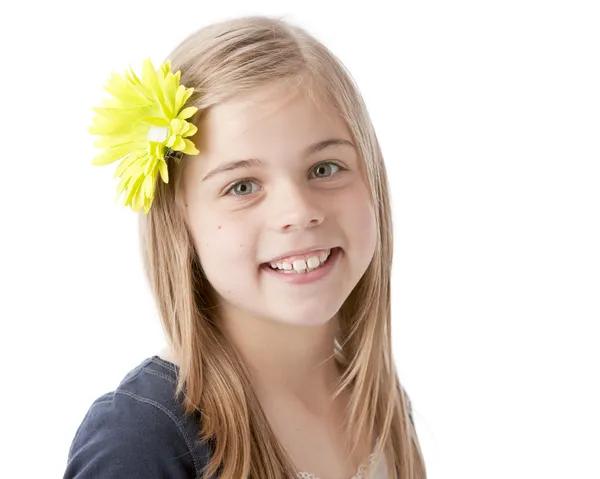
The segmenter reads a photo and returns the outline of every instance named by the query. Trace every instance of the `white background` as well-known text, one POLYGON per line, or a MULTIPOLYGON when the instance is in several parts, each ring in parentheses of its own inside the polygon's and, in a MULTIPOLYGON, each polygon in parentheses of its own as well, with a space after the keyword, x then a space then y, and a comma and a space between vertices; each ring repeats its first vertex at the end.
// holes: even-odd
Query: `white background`
POLYGON ((348 66, 365 97, 385 155, 391 183, 395 229, 393 289, 394 347, 402 381, 412 399, 416 424, 431 479, 600 478, 600 354, 598 328, 600 311, 600 17, 597 2, 548 0, 368 2, 284 1, 100 1, 92 2, 12 2, 1 6, 1 204, 0 328, 2 369, 0 476, 9 478, 62 477, 72 436, 94 398, 115 388, 129 370, 163 346, 162 332, 143 276, 137 241, 137 219, 130 210, 114 203, 113 167, 92 167, 94 137, 86 132, 96 106, 107 96, 102 88, 112 71, 122 73, 129 64, 138 69, 147 56, 159 63, 188 33, 216 20, 249 13, 279 15, 306 28, 331 48, 348 66))

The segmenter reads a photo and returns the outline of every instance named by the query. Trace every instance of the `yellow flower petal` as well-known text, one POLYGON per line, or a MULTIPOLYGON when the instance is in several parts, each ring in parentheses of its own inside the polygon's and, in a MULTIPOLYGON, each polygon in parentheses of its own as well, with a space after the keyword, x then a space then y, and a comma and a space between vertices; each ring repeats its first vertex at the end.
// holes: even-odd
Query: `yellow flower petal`
POLYGON ((139 155, 131 154, 124 159, 118 166, 114 173, 114 177, 118 177, 122 176, 129 167, 134 163, 139 161, 143 161, 139 155))
POLYGON ((154 191, 155 183, 155 174, 151 174, 146 176, 143 182, 142 187, 143 194, 145 197, 149 197, 153 195, 154 191))
POLYGON ((185 102, 186 89, 183 85, 179 85, 179 86, 176 92, 175 101, 175 108, 177 109, 181 109, 185 102))
POLYGON ((200 153, 199 152, 196 148, 193 142, 187 139, 183 139, 185 146, 181 151, 185 154, 190 155, 197 155, 200 153))
POLYGON ((179 135, 181 130, 184 125, 184 121, 183 121, 176 118, 172 120, 171 119, 170 125, 172 134, 177 135, 179 135))
POLYGON ((143 173, 144 175, 148 175, 152 173, 157 167, 157 166, 159 159, 156 155, 149 155, 146 163, 144 169, 143 173))
POLYGON ((119 195, 128 188, 128 186, 132 177, 130 176, 122 176, 119 181, 117 185, 117 194, 119 195))
POLYGON ((130 201, 131 208, 136 212, 140 210, 140 209, 143 205, 144 202, 144 198, 143 191, 140 184, 136 189, 134 194, 130 201))
POLYGON ((131 147, 134 143, 130 135, 116 135, 104 136, 97 139, 94 143, 94 148, 113 148, 123 146, 131 147))
POLYGON ((182 102, 182 106, 189 100, 194 91, 194 88, 189 88, 187 89, 186 89, 182 102))
POLYGON ((162 160, 158 162, 158 167, 161 178, 165 184, 169 182, 169 178, 168 169, 166 162, 162 160))
POLYGON ((167 77, 167 74, 171 72, 171 61, 172 60, 168 59, 161 65, 160 70, 163 76, 167 77))
POLYGON ((176 98, 176 93, 178 86, 175 76, 170 73, 165 76, 163 83, 164 93, 164 98, 167 105, 169 109, 169 111, 174 112, 176 111, 176 106, 175 102, 176 98))
POLYGON ((126 80, 119 76, 114 72, 113 75, 104 87, 104 89, 115 97, 120 101, 125 101, 133 104, 137 104, 142 100, 136 90, 129 85, 126 80))
POLYGON ((143 181, 144 181, 144 177, 139 175, 131 185, 127 184, 127 190, 125 200, 125 204, 131 204, 135 196, 140 188, 143 181))
POLYGON ((177 135, 175 141, 171 149, 173 149, 175 151, 180 151, 185 148, 186 145, 184 139, 178 136, 177 135))
POLYGON ((186 122, 186 128, 181 132, 181 136, 183 137, 187 137, 192 136, 197 132, 198 128, 192 123, 186 122))
POLYGON ((187 107, 182 110, 181 111, 177 116, 177 118, 181 120, 185 120, 189 118, 197 112, 198 108, 196 107, 190 106, 192 107, 187 107))
POLYGON ((120 177, 120 180, 117 186, 118 191, 122 191, 128 188, 128 185, 136 179, 142 176, 143 165, 138 162, 134 162, 127 165, 122 169, 122 173, 119 175, 115 174, 114 176, 115 178, 120 177))
POLYGON ((159 85, 156 71, 150 59, 148 58, 143 62, 142 67, 142 84, 148 91, 153 93, 158 96, 162 100, 162 92, 159 85))
POLYGON ((107 165, 116 161, 129 154, 129 149, 125 147, 118 149, 111 150, 113 149, 106 150, 98 155, 92 160, 92 164, 98 166, 102 166, 107 165))
POLYGON ((140 120, 149 125, 159 127, 168 127, 169 125, 169 121, 164 118, 156 117, 148 117, 140 120))

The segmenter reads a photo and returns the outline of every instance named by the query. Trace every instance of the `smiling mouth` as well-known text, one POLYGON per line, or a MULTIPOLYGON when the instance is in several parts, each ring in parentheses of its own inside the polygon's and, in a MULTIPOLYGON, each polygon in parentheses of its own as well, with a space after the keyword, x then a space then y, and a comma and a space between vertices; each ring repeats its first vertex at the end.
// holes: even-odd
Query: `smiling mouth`
POLYGON ((298 275, 306 274, 322 268, 327 265, 338 248, 337 246, 328 251, 324 251, 315 254, 304 260, 300 259, 294 260, 293 262, 289 261, 268 262, 261 265, 261 267, 281 274, 298 275))

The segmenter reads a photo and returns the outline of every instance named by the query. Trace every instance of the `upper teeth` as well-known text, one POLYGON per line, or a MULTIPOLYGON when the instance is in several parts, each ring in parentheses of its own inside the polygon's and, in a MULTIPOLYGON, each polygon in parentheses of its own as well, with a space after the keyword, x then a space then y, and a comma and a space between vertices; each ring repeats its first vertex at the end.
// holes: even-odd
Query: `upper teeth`
POLYGON ((273 268, 289 271, 293 270, 297 272, 304 272, 308 269, 314 269, 326 261, 332 251, 330 250, 313 255, 309 256, 306 260, 301 259, 297 259, 292 262, 286 261, 276 262, 271 262, 270 265, 273 268))

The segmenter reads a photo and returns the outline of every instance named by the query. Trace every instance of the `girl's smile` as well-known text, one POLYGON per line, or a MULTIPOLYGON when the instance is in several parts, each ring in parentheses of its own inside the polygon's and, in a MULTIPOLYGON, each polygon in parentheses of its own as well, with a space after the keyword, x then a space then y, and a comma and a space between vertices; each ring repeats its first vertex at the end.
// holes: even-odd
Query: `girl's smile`
MULTIPOLYGON (((323 253, 324 259, 314 266, 309 266, 315 263, 308 263, 301 260, 296 260, 293 264, 287 263, 286 268, 282 269, 277 268, 275 269, 269 264, 261 264, 261 270, 268 276, 287 283, 297 285, 307 284, 322 280, 332 274, 337 262, 341 260, 342 252, 341 248, 336 247, 331 249, 329 254, 323 253)), ((309 261, 316 257, 311 255, 309 261)))

